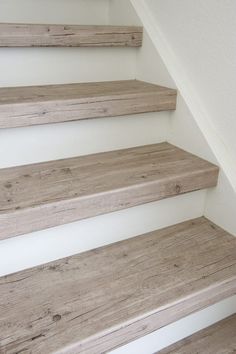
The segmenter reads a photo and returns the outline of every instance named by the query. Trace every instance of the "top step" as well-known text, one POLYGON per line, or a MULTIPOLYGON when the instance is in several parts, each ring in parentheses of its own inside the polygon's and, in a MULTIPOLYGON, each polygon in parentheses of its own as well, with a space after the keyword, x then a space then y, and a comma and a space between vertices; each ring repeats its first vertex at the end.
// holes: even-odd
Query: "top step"
POLYGON ((55 25, 43 24, 16 24, 0 23, 0 47, 128 47, 139 47, 142 45, 143 27, 131 26, 107 26, 95 25, 65 25, 59 24, 55 25))

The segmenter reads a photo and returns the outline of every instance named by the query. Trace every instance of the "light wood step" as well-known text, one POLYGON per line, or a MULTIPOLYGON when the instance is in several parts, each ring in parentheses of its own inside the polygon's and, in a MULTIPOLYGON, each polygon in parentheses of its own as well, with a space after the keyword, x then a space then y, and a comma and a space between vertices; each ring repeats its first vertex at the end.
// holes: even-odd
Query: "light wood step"
POLYGON ((236 315, 233 315, 222 321, 189 337, 166 349, 158 352, 160 354, 219 354, 232 354, 236 352, 236 315))
POLYGON ((167 110, 174 110, 176 107, 176 98, 177 94, 176 90, 155 85, 135 80, 124 81, 87 83, 26 87, 0 88, 0 128, 7 128, 33 125, 37 124, 54 123, 83 119, 126 115, 140 113, 153 112, 167 110))
POLYGON ((206 219, 200 218, 131 239, 24 271, 0 278, 1 299, 0 316, 0 353, 58 353, 68 354, 75 353, 98 354, 106 352, 156 330, 193 312, 197 311, 236 293, 236 239, 206 219))
POLYGON ((94 216, 123 209, 192 191, 216 186, 218 177, 218 167, 167 143, 157 144, 97 154, 73 158, 4 169, 0 169, 0 239, 18 235, 59 225, 94 216))
POLYGON ((123 26, 79 25, 47 24, 23 24, 1 23, 0 26, 0 47, 128 47, 139 47, 142 45, 143 29, 142 27, 132 26, 123 26))

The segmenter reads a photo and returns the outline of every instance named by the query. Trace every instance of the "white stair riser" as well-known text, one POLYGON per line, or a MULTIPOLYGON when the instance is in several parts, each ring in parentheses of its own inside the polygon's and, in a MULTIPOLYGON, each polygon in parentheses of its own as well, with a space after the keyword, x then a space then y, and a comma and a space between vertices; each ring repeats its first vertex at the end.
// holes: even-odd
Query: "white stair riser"
POLYGON ((1 0, 0 5, 0 22, 17 23, 44 23, 55 24, 59 23, 66 24, 106 24, 108 20, 108 14, 109 0, 66 0, 52 0, 48 1, 22 0, 1 0))
POLYGON ((212 325, 233 314, 236 313, 236 296, 233 296, 198 312, 188 316, 180 320, 162 328, 161 329, 128 344, 109 353, 112 354, 128 354, 132 353, 139 354, 152 354, 176 342, 193 334, 194 333, 212 325))
POLYGON ((69 224, 9 239, 0 242, 0 276, 8 274, 75 254, 139 235, 151 231, 172 225, 184 221, 202 216, 205 197, 205 191, 199 191, 163 200, 100 216, 69 224))
POLYGON ((135 64, 136 49, 132 48, 0 48, 0 65, 1 69, 0 86, 3 87, 52 84, 58 84, 78 82, 109 81, 116 80, 134 79, 136 75, 135 68, 135 64))
POLYGON ((160 112, 158 113, 151 113, 128 116, 87 120, 72 122, 15 129, 4 129, 0 130, 0 151, 5 152, 1 155, 0 164, 0 168, 53 160, 113 150, 166 141, 168 137, 169 119, 169 112, 160 112))

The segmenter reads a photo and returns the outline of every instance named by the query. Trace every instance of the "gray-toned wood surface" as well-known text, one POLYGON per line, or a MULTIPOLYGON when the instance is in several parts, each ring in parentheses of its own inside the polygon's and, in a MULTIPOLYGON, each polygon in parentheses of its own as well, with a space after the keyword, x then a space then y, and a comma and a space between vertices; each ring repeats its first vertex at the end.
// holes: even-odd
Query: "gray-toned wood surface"
POLYGON ((40 124, 62 122, 83 119, 123 115, 168 110, 174 110, 176 107, 176 98, 177 94, 176 90, 163 87, 135 80, 129 80, 127 81, 99 82, 91 83, 68 84, 58 85, 8 88, 0 88, 0 128, 7 128, 40 124))
POLYGON ((200 218, 117 243, 11 275, 0 278, 0 352, 6 354, 21 353, 28 354, 57 353, 75 354, 79 353, 94 354, 104 353, 116 347, 138 338, 191 313, 236 293, 236 239, 206 219, 200 218))
POLYGON ((188 192, 215 186, 218 178, 218 167, 167 143, 162 143, 133 148, 73 158, 4 169, 0 169, 0 239, 18 235, 94 216, 119 210, 188 192))
POLYGON ((57 24, 53 25, 49 24, 22 24, 0 23, 0 47, 112 47, 116 46, 121 47, 140 47, 142 43, 143 30, 142 27, 132 26, 116 26, 86 25, 67 25, 57 24))
POLYGON ((158 352, 158 354, 231 354, 236 353, 236 315, 233 315, 222 321, 189 337, 166 349, 158 352))

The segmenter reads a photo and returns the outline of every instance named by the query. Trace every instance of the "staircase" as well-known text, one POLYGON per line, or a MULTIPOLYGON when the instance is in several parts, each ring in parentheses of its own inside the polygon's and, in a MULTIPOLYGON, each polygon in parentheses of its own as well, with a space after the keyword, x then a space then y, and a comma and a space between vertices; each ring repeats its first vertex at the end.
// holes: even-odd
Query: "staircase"
MULTIPOLYGON (((107 245, 41 265, 0 277, 0 353, 6 354, 21 353, 83 353, 92 354, 105 353, 146 335, 184 317, 231 296, 236 293, 236 238, 202 216, 150 232, 115 243, 112 238, 107 245)), ((4 242, 13 241, 17 237, 57 227, 95 217, 167 199, 172 203, 173 197, 180 198, 186 194, 213 188, 217 185, 219 167, 166 141, 129 147, 66 158, 1 168, 0 173, 0 240, 4 242)), ((127 119, 143 114, 147 117, 154 112, 166 112, 175 110, 177 102, 177 90, 142 81, 128 80, 30 86, 4 87, 0 89, 0 128, 9 134, 13 131, 36 126, 67 124, 91 120, 91 124, 102 124, 101 119, 127 119)), ((137 26, 46 25, 1 23, 0 28, 0 47, 114 47, 137 50, 142 45, 143 29, 137 26)), ((163 353, 186 353, 183 342, 163 353)), ((230 349, 234 346, 233 337, 229 336, 227 342, 230 349)), ((186 342, 201 341, 197 335, 186 342)), ((228 328, 229 322, 218 325, 228 328)), ((230 327, 236 324, 230 320, 230 327)), ((66 240, 70 243, 70 233, 66 240)))

